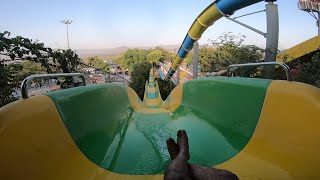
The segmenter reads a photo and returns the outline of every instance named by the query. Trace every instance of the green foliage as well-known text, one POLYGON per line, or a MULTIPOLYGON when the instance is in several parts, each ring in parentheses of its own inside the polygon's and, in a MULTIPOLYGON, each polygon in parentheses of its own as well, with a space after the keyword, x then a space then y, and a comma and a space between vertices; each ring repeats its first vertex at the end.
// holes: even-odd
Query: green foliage
POLYGON ((62 72, 67 73, 74 72, 77 66, 80 65, 80 59, 76 53, 70 49, 66 50, 52 50, 51 48, 45 47, 43 43, 19 36, 11 37, 10 32, 6 31, 2 33, 0 31, 0 54, 5 55, 1 57, 9 56, 12 60, 30 60, 27 62, 23 62, 21 65, 17 64, 5 65, 4 62, 8 59, 0 59, 0 68, 1 80, 0 84, 1 89, 0 106, 2 106, 10 102, 15 99, 13 95, 15 91, 19 88, 20 82, 28 75, 36 73, 43 73, 62 72))
POLYGON ((319 52, 314 55, 313 56, 309 62, 301 63, 298 68, 299 68, 298 71, 297 75, 295 76, 295 80, 301 82, 309 84, 317 87, 320 88, 320 52, 319 52))
POLYGON ((162 55, 162 57, 160 61, 161 62, 167 61, 171 61, 175 59, 176 54, 170 52, 160 47, 156 47, 153 51, 157 51, 157 50, 161 51, 162 55))
MULTIPOLYGON (((312 53, 308 54, 307 54, 299 58, 286 63, 289 67, 290 67, 292 76, 294 81, 296 81, 309 84, 317 87, 320 88, 320 51, 318 50, 312 53)), ((275 73, 275 79, 280 79, 285 80, 287 79, 286 75, 284 71, 281 67, 277 67, 275 73)), ((293 59, 292 57, 289 58, 293 59)))
POLYGON ((156 49, 154 50, 153 50, 147 55, 146 60, 150 63, 154 65, 159 64, 161 62, 163 62, 163 55, 161 51, 162 50, 156 49))
MULTIPOLYGON (((230 33, 225 33, 220 36, 214 40, 209 39, 210 45, 205 45, 199 48, 198 56, 200 64, 201 72, 209 72, 218 71, 226 69, 229 65, 234 64, 246 63, 253 62, 259 62, 263 57, 263 50, 255 45, 243 45, 244 39, 245 41, 245 36, 236 36, 229 32, 230 33)), ((255 68, 245 68, 237 70, 237 76, 250 76, 248 77, 259 76, 255 68)), ((193 64, 193 51, 191 51, 185 59, 184 63, 191 65, 193 64)))
MULTIPOLYGON (((205 46, 199 49, 199 59, 201 68, 203 72, 209 72, 222 70, 226 69, 229 65, 233 64, 250 63, 259 62, 263 57, 263 50, 255 45, 244 45, 242 44, 244 40, 245 36, 238 37, 230 33, 226 33, 218 37, 215 41, 210 40, 213 46, 205 46)), ((236 71, 238 76, 253 77, 258 76, 261 74, 255 70, 257 68, 242 68, 236 71)))
POLYGON ((96 68, 97 69, 101 70, 102 72, 106 73, 110 72, 110 69, 108 64, 103 61, 103 60, 96 56, 97 57, 90 57, 89 60, 89 65, 96 68))
POLYGON ((28 76, 34 74, 42 74, 46 73, 46 68, 42 67, 40 63, 34 63, 36 62, 26 60, 19 64, 4 65, 3 63, 0 63, 0 94, 0 107, 5 105, 17 99, 17 96, 15 96, 15 92, 19 90, 21 81, 28 76))
MULTIPOLYGON (((80 66, 80 59, 78 55, 73 51, 70 49, 66 49, 68 50, 56 50, 51 52, 53 53, 49 53, 47 58, 52 58, 54 64, 50 65, 52 66, 61 70, 62 70, 63 73, 68 73, 75 72, 76 69, 79 64, 80 66)), ((42 65, 48 63, 48 61, 40 61, 40 62, 42 65)))
MULTIPOLYGON (((220 63, 225 63, 223 62, 218 61, 220 56, 224 55, 223 54, 223 52, 219 51, 220 50, 216 51, 214 50, 216 49, 210 46, 205 46, 199 49, 199 57, 200 65, 202 72, 209 72, 214 71, 217 69, 222 68, 218 66, 220 66, 220 63), (214 70, 214 65, 216 65, 216 67, 214 70)), ((189 59, 191 59, 191 63, 192 65, 193 56, 189 59)))
POLYGON ((122 66, 123 68, 132 70, 132 68, 135 63, 142 62, 148 62, 154 65, 158 64, 159 62, 170 61, 176 56, 162 48, 158 47, 154 48, 156 49, 147 50, 139 49, 130 49, 125 52, 119 56, 115 59, 115 63, 116 63, 122 66))
POLYGON ((132 68, 131 76, 131 80, 132 82, 128 85, 133 89, 134 89, 136 93, 137 93, 141 100, 143 100, 145 87, 145 84, 149 77, 149 73, 152 66, 149 62, 135 62, 132 68))
MULTIPOLYGON (((61 70, 62 72, 67 73, 74 72, 76 67, 80 64, 80 59, 76 53, 70 49, 66 50, 54 50, 50 48, 44 46, 44 44, 37 41, 34 41, 30 39, 19 36, 14 37, 10 37, 10 33, 6 31, 0 34, 0 54, 7 55, 13 60, 17 59, 16 58, 33 61, 41 64, 47 71, 49 74, 53 71, 61 70)), ((5 60, 0 59, 0 62, 3 62, 5 60)))
POLYGON ((22 68, 21 71, 17 74, 19 75, 21 80, 28 76, 32 75, 33 74, 44 74, 46 73, 46 69, 42 66, 40 65, 42 64, 31 61, 26 60, 21 63, 22 68))
POLYGON ((173 81, 164 81, 160 78, 155 78, 155 79, 158 83, 159 88, 162 100, 166 100, 167 98, 170 94, 172 89, 176 88, 175 87, 174 83, 171 82, 173 81))
POLYGON ((146 62, 147 60, 147 56, 149 53, 149 51, 147 50, 139 49, 135 48, 137 49, 130 49, 128 50, 124 53, 118 57, 117 56, 116 63, 117 63, 122 66, 126 69, 132 69, 135 63, 142 62, 146 62))
MULTIPOLYGON (((174 59, 175 55, 171 53, 160 47, 155 47, 157 48, 149 50, 135 49, 130 49, 115 59, 115 63, 116 63, 127 69, 130 69, 131 73, 131 79, 132 81, 129 86, 133 88, 137 93, 140 98, 143 99, 144 93, 145 83, 149 77, 149 72, 153 65, 160 63, 158 62, 170 61, 174 59)), ((160 91, 163 98, 166 98, 170 92, 170 86, 161 80, 158 80, 160 91)))
POLYGON ((193 64, 193 60, 194 56, 192 51, 190 52, 189 52, 187 56, 184 60, 184 63, 188 65, 192 65, 193 64))
MULTIPOLYGON (((227 55, 229 52, 229 60, 225 59, 226 61, 221 68, 226 69, 229 65, 233 64, 254 63, 259 62, 262 60, 263 56, 263 50, 260 48, 254 45, 243 45, 238 47, 232 46, 224 46, 226 49, 227 55)), ((235 72, 237 72, 237 76, 246 77, 261 77, 261 67, 255 68, 257 67, 252 67, 248 68, 240 68, 235 72)))
POLYGON ((19 65, 14 65, 6 66, 0 62, 0 88, 0 107, 5 105, 17 99, 14 95, 16 91, 15 90, 19 88, 20 83, 19 82, 19 76, 15 75, 18 74, 22 67, 19 65))

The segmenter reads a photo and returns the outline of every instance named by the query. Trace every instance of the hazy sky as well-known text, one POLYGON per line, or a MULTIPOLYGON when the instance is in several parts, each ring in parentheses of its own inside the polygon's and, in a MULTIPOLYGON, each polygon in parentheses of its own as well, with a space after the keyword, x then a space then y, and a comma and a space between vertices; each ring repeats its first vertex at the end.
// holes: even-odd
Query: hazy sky
MULTIPOLYGON (((193 21, 213 0, 103 0, 19 0, 8 0, 6 1, 1 1, 1 9, 0 14, 1 20, 0 31, 8 30, 14 34, 42 41, 48 46, 55 48, 59 47, 66 48, 66 27, 59 21, 65 19, 70 19, 74 21, 69 28, 70 36, 70 46, 74 49, 83 49, 106 48, 122 46, 151 46, 180 44, 193 21)), ((308 14, 297 9, 297 0, 279 0, 280 29, 279 49, 284 49, 290 47, 314 36, 318 33, 315 20, 308 14)), ((200 43, 206 43, 209 38, 213 39, 225 32, 232 32, 248 36, 247 37, 246 43, 253 44, 264 47, 265 40, 262 36, 248 30, 224 18, 217 22, 204 33, 200 43)), ((240 20, 254 26, 260 30, 265 31, 265 13, 259 14, 239 19, 240 20)), ((236 12, 235 16, 264 9, 266 2, 262 2, 236 12)))

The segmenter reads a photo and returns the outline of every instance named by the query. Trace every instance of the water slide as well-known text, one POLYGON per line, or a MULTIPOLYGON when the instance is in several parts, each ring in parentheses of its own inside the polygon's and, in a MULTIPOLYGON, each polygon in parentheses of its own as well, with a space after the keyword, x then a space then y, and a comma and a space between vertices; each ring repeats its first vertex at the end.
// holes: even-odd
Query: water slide
MULTIPOLYGON (((319 155, 320 143, 319 122, 320 110, 320 89, 303 83, 285 81, 229 77, 211 77, 188 81, 176 87, 165 101, 162 100, 158 85, 150 71, 150 76, 145 85, 145 94, 142 102, 130 87, 116 84, 107 84, 86 86, 63 90, 19 100, 2 107, 0 111, 0 179, 163 179, 163 173, 170 162, 165 142, 168 137, 175 137, 178 129, 185 129, 189 136, 191 163, 225 169, 233 172, 241 179, 320 179, 319 155)), ((237 4, 239 0, 220 0, 232 5, 237 4)), ((254 1, 242 1, 240 8, 250 4, 254 1)), ((209 7, 216 7, 215 3, 209 7)), ((230 9, 230 13, 237 9, 230 9)))
POLYGON ((178 52, 174 61, 171 66, 165 79, 167 80, 171 78, 177 69, 188 54, 188 52, 192 50, 194 42, 200 39, 205 30, 215 22, 224 16, 232 15, 235 11, 264 0, 216 0, 203 11, 196 19, 190 28, 178 52))
POLYGON ((278 62, 289 62, 296 59, 306 55, 311 54, 317 51, 319 51, 320 45, 320 36, 316 36, 303 42, 286 50, 279 53, 276 60, 278 62))

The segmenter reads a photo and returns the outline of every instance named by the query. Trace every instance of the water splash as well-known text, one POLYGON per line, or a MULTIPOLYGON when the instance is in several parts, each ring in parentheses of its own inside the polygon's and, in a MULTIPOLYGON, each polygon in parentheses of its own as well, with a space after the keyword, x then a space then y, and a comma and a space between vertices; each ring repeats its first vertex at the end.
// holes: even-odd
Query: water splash
MULTIPOLYGON (((157 116, 151 115, 144 115, 143 118, 140 118, 135 121, 135 124, 137 128, 150 143, 157 156, 157 160, 159 164, 159 167, 163 173, 165 171, 164 170, 170 160, 169 154, 167 150, 166 144, 166 140, 174 134, 175 134, 175 130, 170 129, 167 125, 170 118, 166 117, 162 117, 158 115, 157 116)), ((168 115, 163 114, 167 117, 168 115)))

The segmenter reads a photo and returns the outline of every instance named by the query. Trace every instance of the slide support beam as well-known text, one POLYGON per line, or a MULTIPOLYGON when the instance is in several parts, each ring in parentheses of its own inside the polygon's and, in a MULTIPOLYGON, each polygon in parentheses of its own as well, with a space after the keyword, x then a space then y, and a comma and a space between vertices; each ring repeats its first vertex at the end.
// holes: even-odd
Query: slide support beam
POLYGON ((193 47, 194 52, 193 63, 193 79, 196 79, 198 76, 198 52, 199 46, 198 42, 195 42, 194 45, 194 49, 193 47))
MULTIPOLYGON (((274 0, 269 0, 267 4, 266 5, 267 23, 266 44, 266 50, 264 62, 275 62, 276 60, 278 47, 279 31, 279 21, 278 8, 277 4, 273 4, 274 0)), ((275 73, 275 67, 273 66, 268 66, 264 67, 264 78, 269 79, 274 79, 275 73)))
POLYGON ((320 12, 318 12, 318 18, 317 22, 318 30, 318 36, 320 36, 320 12))
POLYGON ((237 20, 235 19, 237 18, 231 18, 227 16, 226 17, 227 19, 232 21, 236 23, 249 29, 265 37, 266 37, 266 33, 263 32, 257 29, 243 23, 237 20))
POLYGON ((177 84, 175 85, 179 85, 180 83, 180 67, 177 67, 177 84))

